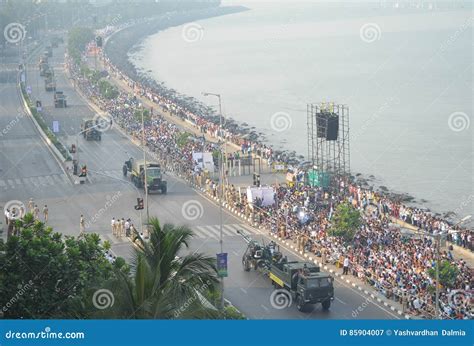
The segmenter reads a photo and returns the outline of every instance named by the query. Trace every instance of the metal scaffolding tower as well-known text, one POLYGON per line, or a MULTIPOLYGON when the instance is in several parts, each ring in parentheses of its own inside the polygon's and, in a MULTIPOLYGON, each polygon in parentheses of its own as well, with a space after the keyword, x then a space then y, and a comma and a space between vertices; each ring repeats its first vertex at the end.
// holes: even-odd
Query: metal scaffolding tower
POLYGON ((339 178, 348 177, 350 173, 349 127, 349 108, 343 104, 327 103, 323 103, 316 104, 307 104, 307 111, 308 143, 308 159, 320 174, 327 174, 334 178, 339 178))

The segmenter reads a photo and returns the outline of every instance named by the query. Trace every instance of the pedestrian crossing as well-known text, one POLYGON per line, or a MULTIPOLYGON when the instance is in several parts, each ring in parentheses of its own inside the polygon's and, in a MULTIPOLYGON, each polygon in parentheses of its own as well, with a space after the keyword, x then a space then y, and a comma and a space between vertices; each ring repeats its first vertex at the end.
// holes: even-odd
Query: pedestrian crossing
MULTIPOLYGON (((192 226, 191 228, 196 238, 205 239, 212 239, 216 240, 220 239, 220 225, 214 225, 192 226)), ((236 231, 243 231, 244 234, 254 234, 257 232, 248 225, 241 223, 237 224, 224 224, 222 228, 223 237, 229 237, 236 236, 241 237, 236 231)))
POLYGON ((113 182, 117 180, 128 180, 129 182, 129 177, 124 177, 123 174, 122 170, 100 170, 102 171, 93 172, 89 171, 88 176, 89 181, 92 183, 109 183, 113 182))
MULTIPOLYGON (((210 240, 220 240, 220 225, 211 225, 195 226, 191 227, 195 239, 196 238, 210 240)), ((241 223, 239 224, 223 224, 223 237, 229 237, 240 236, 237 232, 238 230, 242 232, 247 235, 253 235, 257 233, 253 228, 246 224, 241 223)), ((110 242, 111 245, 119 245, 130 242, 129 238, 125 237, 117 237, 110 233, 100 235, 102 240, 110 242)))
POLYGON ((33 187, 37 188, 50 186, 67 185, 71 184, 69 180, 65 174, 50 174, 52 175, 40 176, 29 177, 13 178, 8 179, 6 178, 0 179, 0 190, 18 189, 22 187, 33 187))

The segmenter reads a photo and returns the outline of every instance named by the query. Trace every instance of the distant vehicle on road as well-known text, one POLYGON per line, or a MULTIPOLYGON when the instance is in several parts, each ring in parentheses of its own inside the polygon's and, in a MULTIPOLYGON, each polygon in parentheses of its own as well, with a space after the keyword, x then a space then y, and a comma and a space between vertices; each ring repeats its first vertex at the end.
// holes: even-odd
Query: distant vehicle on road
MULTIPOLYGON (((163 194, 167 194, 167 182, 163 180, 161 168, 160 164, 156 162, 152 161, 146 161, 146 169, 147 187, 149 192, 155 192, 159 191, 163 194)), ((145 180, 145 172, 144 170, 145 164, 144 160, 135 160, 131 158, 127 161, 125 163, 130 173, 131 180, 134 185, 139 188, 143 188, 145 180)))
POLYGON ((49 68, 45 71, 44 76, 45 74, 45 90, 48 91, 55 91, 56 89, 56 83, 54 77, 54 73, 53 69, 49 68))
POLYGON ((45 90, 48 91, 55 91, 56 89, 56 83, 53 76, 52 76, 45 78, 45 90))
POLYGON ((52 57, 53 55, 53 51, 52 46, 47 46, 45 51, 48 57, 52 57))
POLYGON ((55 91, 54 98, 54 102, 55 108, 67 108, 67 104, 66 97, 62 91, 55 91))
POLYGON ((94 118, 84 118, 81 127, 83 136, 87 141, 92 140, 101 141, 101 136, 102 132, 97 129, 97 125, 98 125, 94 118))

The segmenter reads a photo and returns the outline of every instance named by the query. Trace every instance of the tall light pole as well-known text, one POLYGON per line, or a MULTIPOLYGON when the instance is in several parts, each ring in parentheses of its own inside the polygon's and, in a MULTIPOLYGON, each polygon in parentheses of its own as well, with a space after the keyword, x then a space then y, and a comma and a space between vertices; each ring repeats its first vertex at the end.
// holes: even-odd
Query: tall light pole
POLYGON ((146 212, 147 218, 146 222, 147 226, 147 233, 148 231, 149 216, 148 197, 148 185, 147 174, 146 153, 146 140, 145 136, 144 119, 144 109, 141 109, 142 134, 142 147, 143 151, 144 169, 144 188, 145 194, 146 212))
MULTIPOLYGON (((219 207, 220 229, 219 244, 220 242, 220 253, 223 254, 223 209, 224 187, 224 171, 222 147, 222 141, 220 136, 218 141, 220 151, 219 156, 219 166, 220 172, 219 176, 220 190, 219 207)), ((202 95, 205 96, 214 96, 218 98, 219 104, 219 136, 222 132, 222 121, 223 117, 222 114, 221 95, 219 94, 203 92, 202 95)), ((220 308, 223 312, 224 306, 224 278, 225 277, 221 276, 221 295, 220 308)), ((226 144, 224 140, 224 145, 226 149, 226 144)))
MULTIPOLYGON (((440 251, 442 235, 443 236, 447 235, 440 232, 439 231, 436 235, 436 291, 435 302, 436 306, 435 311, 436 315, 436 319, 440 319, 439 302, 439 294, 440 296, 439 287, 439 275, 440 255, 440 251)), ((471 215, 467 215, 454 225, 452 226, 453 228, 468 220, 473 216, 471 215)))

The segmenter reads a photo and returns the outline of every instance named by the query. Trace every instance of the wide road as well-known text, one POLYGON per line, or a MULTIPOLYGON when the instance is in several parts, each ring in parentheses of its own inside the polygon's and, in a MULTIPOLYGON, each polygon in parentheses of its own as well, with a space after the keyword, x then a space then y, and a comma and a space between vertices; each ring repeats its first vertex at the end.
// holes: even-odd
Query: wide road
MULTIPOLYGON (((49 194, 44 194, 30 185, 23 186, 26 192, 42 203, 47 201, 50 208, 50 221, 47 223, 65 234, 79 235, 79 218, 82 213, 86 220, 86 232, 96 232, 113 244, 112 249, 119 256, 129 258, 133 248, 128 240, 114 238, 109 225, 112 217, 131 217, 135 224, 139 225, 140 215, 133 207, 140 192, 121 176, 121 167, 128 156, 141 157, 141 152, 129 139, 113 127, 104 133, 100 142, 86 141, 81 137, 78 138, 80 161, 86 163, 91 173, 90 183, 84 185, 50 186, 49 194)), ((224 251, 229 253, 229 277, 225 279, 225 296, 250 319, 337 319, 354 318, 353 311, 358 311, 357 319, 384 319, 399 318, 396 314, 389 309, 370 300, 360 292, 338 279, 335 284, 336 299, 328 312, 324 312, 319 305, 309 313, 298 312, 295 306, 279 309, 272 306, 270 299, 273 288, 268 281, 256 272, 243 272, 241 265, 241 257, 246 248, 246 244, 236 231, 243 230, 260 240, 270 241, 266 235, 251 227, 224 210, 224 251)), ((219 211, 215 204, 195 191, 184 182, 167 173, 168 187, 168 195, 151 195, 149 199, 150 216, 156 216, 163 222, 188 225, 195 231, 195 237, 190 245, 189 251, 200 251, 214 256, 219 250, 219 211), (198 216, 186 212, 183 208, 192 204, 198 208, 198 216)), ((82 118, 94 116, 94 112, 75 91, 65 72, 63 63, 64 47, 60 46, 54 52, 53 62, 57 81, 57 89, 62 91, 67 95, 68 109, 54 109, 52 92, 45 92, 43 79, 39 74, 34 64, 28 65, 29 81, 34 97, 42 101, 47 123, 51 126, 53 121, 59 121, 61 139, 68 144, 75 143, 82 118)), ((282 249, 289 256, 291 251, 282 249)), ((58 172, 56 168, 49 173, 58 172)))
POLYGON ((0 58, 0 205, 2 209, 9 201, 18 200, 25 201, 34 195, 41 196, 46 199, 53 194, 51 187, 60 188, 66 188, 71 183, 52 155, 47 146, 41 139, 31 120, 26 114, 21 105, 19 93, 17 86, 18 70, 18 56, 0 58))

